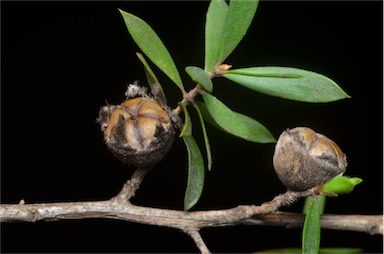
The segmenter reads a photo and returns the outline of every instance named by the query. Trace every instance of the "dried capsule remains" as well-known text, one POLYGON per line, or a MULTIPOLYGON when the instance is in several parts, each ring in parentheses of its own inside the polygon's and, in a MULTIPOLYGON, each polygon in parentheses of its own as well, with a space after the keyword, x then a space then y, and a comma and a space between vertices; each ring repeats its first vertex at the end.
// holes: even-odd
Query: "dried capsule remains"
POLYGON ((113 154, 118 158, 124 162, 132 165, 145 167, 154 165, 163 158, 170 148, 174 139, 175 131, 174 127, 166 109, 160 106, 158 102, 147 94, 145 89, 135 84, 129 86, 127 90, 127 100, 119 105, 111 105, 105 106, 100 109, 98 121, 104 134, 104 141, 113 154))
POLYGON ((324 184, 340 173, 345 172, 347 165, 346 156, 335 142, 323 135, 318 133, 307 127, 297 127, 292 129, 288 129, 281 134, 277 142, 273 158, 274 168, 279 178, 288 189, 294 191, 302 191, 324 184))

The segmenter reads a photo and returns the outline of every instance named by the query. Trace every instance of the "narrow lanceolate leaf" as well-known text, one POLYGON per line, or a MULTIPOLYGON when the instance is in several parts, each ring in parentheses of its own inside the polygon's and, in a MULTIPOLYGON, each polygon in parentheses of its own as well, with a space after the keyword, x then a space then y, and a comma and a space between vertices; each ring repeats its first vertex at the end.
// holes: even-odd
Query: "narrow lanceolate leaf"
POLYGON ((307 211, 304 223, 302 238, 302 253, 317 253, 319 252, 320 240, 321 226, 320 228, 320 216, 319 211, 318 204, 316 199, 313 199, 311 203, 308 211, 307 211))
POLYGON ((212 118, 216 123, 218 125, 227 132, 231 134, 244 139, 252 142, 263 143, 271 143, 275 142, 275 139, 271 133, 261 124, 255 120, 249 117, 233 111, 215 97, 209 93, 203 92, 202 95, 206 106, 208 111, 212 118))
POLYGON ((143 55, 137 52, 136 54, 137 56, 144 66, 146 76, 149 87, 150 85, 151 92, 158 102, 163 106, 167 105, 167 102, 163 89, 156 76, 145 59, 143 55))
POLYGON ((258 0, 231 0, 228 6, 224 0, 212 0, 208 9, 206 20, 205 37, 205 66, 204 70, 208 72, 213 71, 215 67, 223 62, 231 53, 235 49, 246 33, 255 15, 258 4, 258 0))
POLYGON ((213 71, 215 67, 215 65, 219 63, 222 57, 221 54, 222 37, 226 21, 228 6, 224 0, 212 0, 209 6, 206 17, 205 32, 205 66, 204 70, 208 72, 213 71))
POLYGON ((150 86, 150 87, 155 83, 159 83, 159 82, 156 76, 152 70, 142 54, 137 52, 136 53, 136 54, 139 59, 144 66, 146 75, 147 81, 150 86))
POLYGON ((199 148, 192 136, 192 125, 190 117, 185 104, 179 102, 179 104, 183 109, 185 118, 183 126, 181 132, 180 137, 182 137, 187 149, 188 157, 188 175, 187 186, 185 195, 184 200, 184 210, 187 211, 193 207, 197 203, 200 198, 203 188, 205 175, 203 158, 199 148))
POLYGON ((269 95, 297 101, 310 102, 330 102, 350 97, 331 79, 323 75, 313 72, 295 68, 283 67, 249 67, 251 68, 237 69, 233 69, 226 72, 223 76, 226 78, 255 91, 269 95))
POLYGON ((269 130, 257 121, 254 119, 250 117, 240 113, 234 112, 239 120, 248 127, 249 130, 252 138, 248 140, 251 141, 259 143, 272 143, 276 142, 276 140, 269 130))
POLYGON ((184 210, 187 211, 191 209, 199 200, 203 190, 205 174, 204 169, 204 165, 203 158, 199 149, 193 137, 191 136, 182 136, 187 149, 188 155, 188 174, 187 187, 184 199, 184 210))
POLYGON ((198 114, 202 129, 204 138, 207 155, 207 167, 209 171, 211 170, 212 166, 212 159, 210 145, 207 133, 203 116, 200 110, 198 105, 195 103, 193 103, 193 105, 196 110, 198 114))
POLYGON ((226 59, 237 46, 242 39, 246 33, 255 15, 259 0, 231 0, 229 6, 226 19, 225 27, 222 40, 221 55, 222 60, 226 59))
POLYGON ((174 62, 168 51, 160 39, 154 31, 146 22, 139 18, 129 13, 119 10, 122 15, 129 32, 135 42, 138 46, 149 59, 162 71, 183 91, 184 90, 181 78, 174 62))
MULTIPOLYGON (((316 196, 319 212, 320 215, 324 213, 325 206, 326 200, 326 196, 322 195, 318 195, 316 196)), ((310 196, 306 197, 303 208, 303 213, 305 214, 309 211, 310 207, 312 204, 314 198, 313 196, 310 196)))
POLYGON ((196 105, 198 106, 203 117, 205 121, 215 128, 220 130, 224 132, 225 132, 225 130, 219 126, 209 113, 205 103, 197 101, 196 100, 196 105))
POLYGON ((181 130, 180 137, 183 137, 192 136, 192 123, 186 105, 180 102, 180 103, 177 104, 183 109, 184 115, 184 123, 181 130))
POLYGON ((192 79, 194 81, 200 85, 204 90, 210 93, 211 93, 213 89, 213 85, 211 80, 206 72, 202 69, 198 67, 194 66, 187 66, 185 69, 187 73, 192 79))

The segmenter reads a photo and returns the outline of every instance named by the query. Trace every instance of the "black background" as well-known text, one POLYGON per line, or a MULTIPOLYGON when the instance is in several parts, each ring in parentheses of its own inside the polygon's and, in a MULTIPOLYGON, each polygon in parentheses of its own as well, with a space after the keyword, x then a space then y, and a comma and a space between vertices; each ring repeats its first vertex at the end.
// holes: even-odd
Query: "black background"
MULTIPOLYGON (((1 203, 18 203, 22 198, 28 203, 70 201, 87 201, 108 199, 115 196, 134 170, 123 165, 111 156, 103 143, 100 128, 95 122, 99 108, 107 103, 118 104, 123 100, 126 84, 138 80, 145 84, 144 72, 134 53, 139 50, 129 35, 117 7, 139 16, 151 25, 166 45, 178 67, 188 91, 193 85, 183 70, 186 65, 202 66, 204 61, 204 19, 209 2, 145 2, 1 2, 1 203)), ((284 129, 297 126, 308 126, 336 141, 347 155, 349 165, 346 175, 363 177, 364 181, 351 194, 328 200, 325 212, 339 214, 382 214, 383 197, 382 186, 383 169, 382 165, 383 41, 383 6, 381 1, 347 2, 288 2, 262 1, 247 35, 226 62, 237 68, 251 66, 291 66, 319 72, 334 80, 353 98, 325 104, 314 104, 288 101, 259 94, 221 79, 215 80, 214 94, 233 109, 259 120, 277 137, 284 129)), ((119 221, 91 220, 1 224, 1 252, 196 252, 196 247, 188 236, 176 230, 119 221)), ((272 168, 273 144, 255 144, 238 139, 208 127, 214 159, 213 171, 207 173, 203 197, 193 210, 230 208, 240 204, 259 204, 284 191, 272 168)), ((177 139, 171 151, 146 178, 133 201, 136 204, 155 207, 181 209, 186 183, 186 153, 182 141, 177 139)), ((300 247, 302 230, 273 227, 239 226, 235 227, 204 229, 201 233, 212 252, 250 252, 271 248, 300 247)), ((382 236, 370 236, 363 233, 323 230, 321 247, 361 247, 366 252, 382 252, 382 236)), ((180 91, 154 67, 164 87, 170 106, 174 107, 180 99, 180 91)), ((198 143, 203 144, 197 122, 193 131, 198 143)), ((303 202, 299 202, 284 211, 300 211, 303 202)))

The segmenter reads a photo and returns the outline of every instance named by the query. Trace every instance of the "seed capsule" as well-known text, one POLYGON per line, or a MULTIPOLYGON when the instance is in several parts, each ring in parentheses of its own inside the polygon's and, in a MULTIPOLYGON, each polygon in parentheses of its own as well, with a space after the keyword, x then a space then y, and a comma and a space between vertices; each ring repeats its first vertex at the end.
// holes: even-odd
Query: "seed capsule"
POLYGON ((276 144, 273 159, 274 168, 279 178, 288 189, 294 191, 302 191, 324 184, 340 173, 345 172, 347 165, 346 156, 335 142, 323 135, 316 132, 309 128, 303 127, 297 127, 292 129, 288 129, 281 134, 276 144))
POLYGON ((145 89, 141 88, 136 85, 129 85, 127 92, 127 100, 118 106, 112 105, 105 106, 100 109, 98 121, 104 134, 104 141, 113 154, 122 161, 132 165, 145 167, 154 165, 161 160, 170 149, 174 139, 175 131, 171 120, 166 110, 153 98, 148 96, 144 93, 145 89))

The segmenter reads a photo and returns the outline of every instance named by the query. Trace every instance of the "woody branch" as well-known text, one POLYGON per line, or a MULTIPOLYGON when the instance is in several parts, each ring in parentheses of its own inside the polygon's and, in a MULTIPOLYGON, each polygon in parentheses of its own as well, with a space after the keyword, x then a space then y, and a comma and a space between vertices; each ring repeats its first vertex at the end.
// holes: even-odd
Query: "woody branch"
MULTIPOLYGON (((302 192, 289 192, 276 196, 272 201, 259 205, 241 205, 230 209, 189 212, 174 210, 143 207, 132 204, 129 200, 136 192, 149 169, 145 168, 138 168, 124 186, 118 195, 109 200, 88 202, 75 202, 28 204, 0 204, 0 222, 13 222, 17 221, 32 222, 43 220, 50 221, 73 219, 100 218, 120 220, 167 227, 178 229, 190 235, 202 253, 209 252, 199 233, 201 228, 241 225, 260 225, 290 227, 302 227, 304 218, 302 214, 278 212, 279 208, 292 204, 300 198, 312 195, 314 189, 302 192)), ((358 231, 370 234, 383 234, 383 215, 335 215, 327 214, 322 216, 321 221, 322 228, 338 230, 358 231)))

